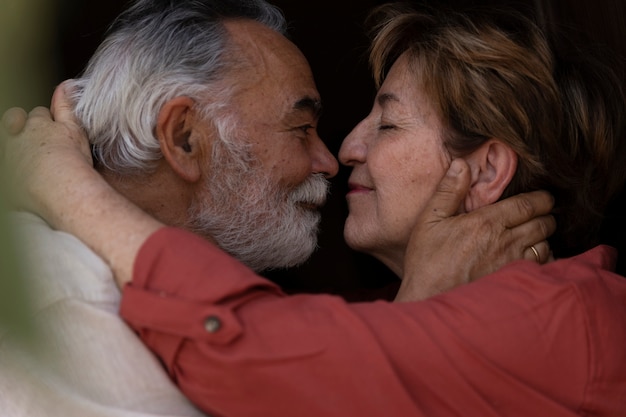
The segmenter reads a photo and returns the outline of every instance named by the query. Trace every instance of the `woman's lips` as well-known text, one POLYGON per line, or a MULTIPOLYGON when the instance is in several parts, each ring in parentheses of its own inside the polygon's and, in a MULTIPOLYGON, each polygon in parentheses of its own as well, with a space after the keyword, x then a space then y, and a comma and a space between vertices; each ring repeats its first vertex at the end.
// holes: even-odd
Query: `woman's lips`
POLYGON ((347 195, 349 195, 362 194, 367 193, 373 190, 374 189, 355 183, 348 183, 349 191, 347 195))

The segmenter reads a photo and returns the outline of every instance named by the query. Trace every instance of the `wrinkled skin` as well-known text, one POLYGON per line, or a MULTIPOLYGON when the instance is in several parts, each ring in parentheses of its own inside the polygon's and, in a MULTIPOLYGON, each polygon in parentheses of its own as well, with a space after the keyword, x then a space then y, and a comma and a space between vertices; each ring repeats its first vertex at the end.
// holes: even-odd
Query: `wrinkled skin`
MULTIPOLYGON (((22 109, 9 109, 2 118, 4 130, 2 145, 9 182, 15 185, 14 203, 16 207, 38 213, 55 228, 74 234, 87 243, 111 265, 120 286, 131 280, 134 259, 143 242, 162 225, 116 193, 93 169, 88 143, 83 132, 74 120, 62 86, 55 91, 50 111, 42 107, 36 108, 28 115, 22 109)), ((520 195, 466 214, 455 216, 469 185, 469 168, 461 161, 453 161, 450 168, 417 221, 408 244, 404 269, 405 273, 397 301, 420 300, 474 280, 516 259, 537 260, 530 246, 534 246, 540 255, 540 263, 550 259, 549 247, 545 239, 556 229, 555 221, 549 214, 553 204, 552 196, 542 191, 520 195)))

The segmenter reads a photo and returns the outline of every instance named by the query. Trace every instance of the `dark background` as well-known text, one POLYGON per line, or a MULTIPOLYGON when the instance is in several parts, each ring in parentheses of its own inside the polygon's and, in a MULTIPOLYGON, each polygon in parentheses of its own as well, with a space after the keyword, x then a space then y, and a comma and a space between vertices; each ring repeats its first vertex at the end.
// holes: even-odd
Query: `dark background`
MULTIPOLYGON (((318 130, 331 151, 336 155, 342 140, 356 123, 369 112, 374 91, 367 67, 366 55, 367 43, 362 24, 369 9, 383 1, 365 0, 321 0, 313 1, 275 0, 271 2, 282 9, 290 23, 292 39, 309 60, 324 102, 324 113, 318 130)), ((323 220, 320 237, 320 249, 306 265, 289 271, 275 271, 266 275, 285 286, 297 290, 322 291, 343 291, 358 287, 375 288, 396 279, 384 266, 369 257, 352 251, 343 243, 342 230, 347 211, 344 199, 349 172, 343 167, 338 176, 333 180, 332 195, 323 211, 323 220)), ((575 29, 608 48, 616 55, 626 56, 626 2, 619 0, 444 0, 422 0, 421 3, 463 5, 508 5, 519 9, 549 26, 564 26, 575 29)), ((75 76, 79 73, 101 40, 106 27, 127 2, 120 0, 96 1, 74 0, 60 0, 57 17, 59 25, 56 56, 58 56, 56 82, 75 76)), ((623 215, 618 211, 612 221, 620 227, 614 227, 611 238, 621 238, 624 227, 623 215)))

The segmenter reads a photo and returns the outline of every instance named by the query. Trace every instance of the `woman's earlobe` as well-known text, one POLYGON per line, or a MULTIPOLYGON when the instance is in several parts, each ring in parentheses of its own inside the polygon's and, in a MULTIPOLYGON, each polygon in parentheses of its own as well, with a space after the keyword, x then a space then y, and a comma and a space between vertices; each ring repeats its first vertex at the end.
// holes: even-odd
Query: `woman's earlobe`
POLYGON ((465 203, 465 207, 468 212, 498 201, 513 178, 517 168, 518 159, 517 155, 509 145, 497 139, 490 139, 465 158, 469 165, 472 173, 471 185, 465 203))

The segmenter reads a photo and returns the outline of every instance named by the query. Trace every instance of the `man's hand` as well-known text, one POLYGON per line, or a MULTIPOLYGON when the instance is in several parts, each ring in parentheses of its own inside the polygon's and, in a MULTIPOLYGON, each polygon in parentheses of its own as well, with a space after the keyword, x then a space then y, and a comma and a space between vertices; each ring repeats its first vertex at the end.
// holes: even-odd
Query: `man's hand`
POLYGON ((469 213, 456 215, 470 184, 469 168, 463 160, 454 160, 429 204, 420 216, 412 233, 405 257, 405 266, 403 280, 395 301, 410 301, 421 300, 469 282, 495 271, 511 261, 523 258, 543 263, 551 258, 550 248, 546 240, 556 229, 556 223, 550 212, 553 206, 553 198, 547 192, 535 192, 518 195, 469 213))

